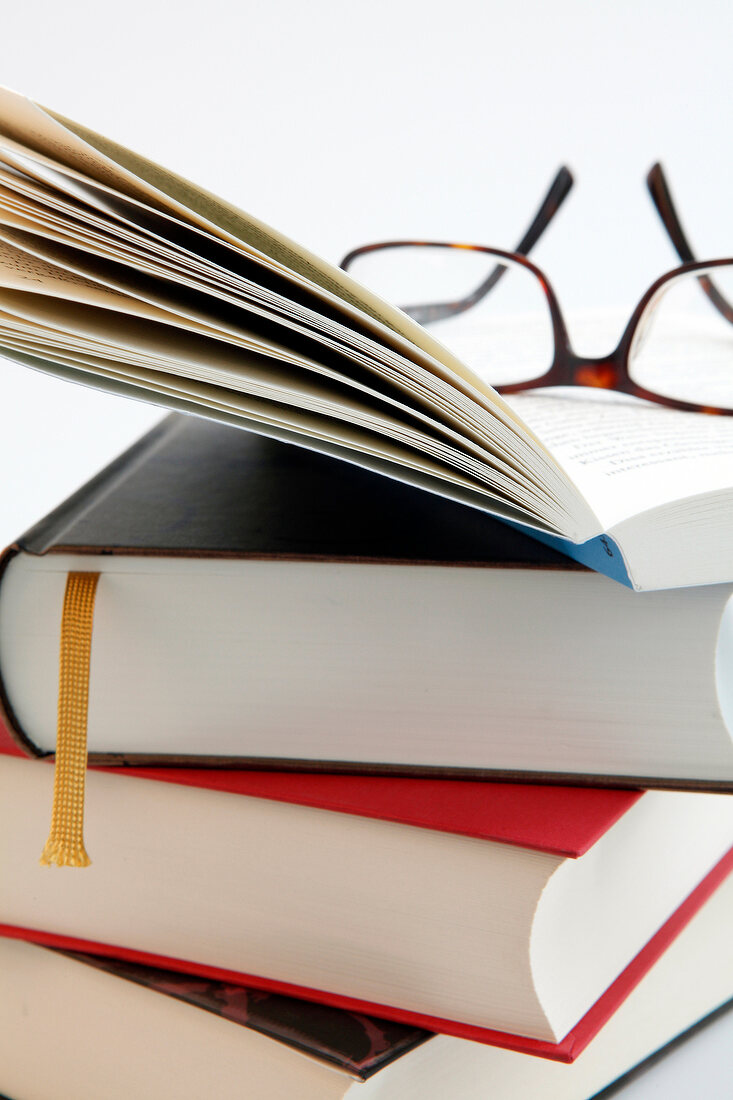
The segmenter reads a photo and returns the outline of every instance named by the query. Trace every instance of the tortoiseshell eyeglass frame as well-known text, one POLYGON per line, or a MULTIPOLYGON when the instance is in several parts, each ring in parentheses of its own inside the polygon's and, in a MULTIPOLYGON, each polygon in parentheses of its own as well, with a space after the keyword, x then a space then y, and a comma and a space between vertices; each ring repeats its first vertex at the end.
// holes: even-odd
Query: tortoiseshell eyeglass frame
POLYGON ((428 240, 394 240, 371 243, 352 250, 341 261, 340 267, 347 272, 355 260, 364 254, 390 249, 423 247, 467 250, 484 253, 498 261, 483 282, 464 298, 452 301, 401 306, 401 310, 423 325, 467 311, 474 306, 490 292, 510 266, 519 265, 533 274, 541 286, 547 300, 554 336, 553 362, 542 376, 522 382, 496 386, 497 393, 510 394, 541 387, 574 385, 607 389, 629 394, 671 408, 714 415, 733 415, 733 408, 690 403, 645 389, 630 377, 628 366, 640 324, 647 310, 669 285, 682 276, 696 273, 701 290, 725 320, 733 325, 733 306, 717 288, 711 277, 716 268, 733 267, 733 257, 702 261, 696 260, 680 222, 662 167, 657 162, 648 173, 647 186, 656 208, 682 263, 659 277, 639 300, 617 346, 606 356, 595 358, 580 357, 573 349, 557 297, 544 273, 526 256, 543 233, 573 186, 573 177, 565 165, 557 173, 532 223, 513 252, 480 245, 428 240))

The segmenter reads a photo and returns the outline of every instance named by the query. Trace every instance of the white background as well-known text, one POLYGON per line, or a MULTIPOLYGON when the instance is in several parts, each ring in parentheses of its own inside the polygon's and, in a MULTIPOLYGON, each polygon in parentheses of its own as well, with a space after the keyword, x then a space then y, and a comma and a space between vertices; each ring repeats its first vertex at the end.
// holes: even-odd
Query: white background
MULTIPOLYGON (((511 249, 525 227, 556 168, 565 161, 576 172, 577 188, 534 254, 567 306, 632 306, 646 286, 676 261, 645 192, 643 177, 654 159, 663 159, 694 245, 702 256, 733 255, 733 143, 731 137, 733 6, 729 0, 553 0, 441 0, 252 2, 127 0, 115 5, 94 0, 29 0, 3 6, 0 81, 109 135, 215 190, 335 262, 352 244, 393 235, 461 238, 511 249)), ((8 542, 66 495, 159 416, 155 410, 52 381, 0 360, 0 543, 8 542)))

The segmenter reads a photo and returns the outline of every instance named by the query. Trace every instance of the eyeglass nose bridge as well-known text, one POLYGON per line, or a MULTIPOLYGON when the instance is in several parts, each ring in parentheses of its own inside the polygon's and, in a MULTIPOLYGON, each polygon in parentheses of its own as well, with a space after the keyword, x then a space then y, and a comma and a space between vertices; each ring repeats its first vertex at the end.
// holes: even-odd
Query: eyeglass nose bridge
POLYGON ((540 270, 526 261, 542 284, 549 309, 554 339, 555 351, 552 366, 540 384, 559 386, 580 386, 599 389, 614 389, 627 393, 632 389, 626 366, 627 347, 630 329, 624 333, 617 347, 604 356, 594 357, 577 354, 572 346, 570 336, 558 299, 549 281, 540 270))
POLYGON ((592 388, 617 390, 623 392, 628 389, 629 381, 618 349, 602 357, 593 357, 577 355, 569 346, 558 345, 555 361, 547 378, 547 383, 554 385, 580 386, 592 388))

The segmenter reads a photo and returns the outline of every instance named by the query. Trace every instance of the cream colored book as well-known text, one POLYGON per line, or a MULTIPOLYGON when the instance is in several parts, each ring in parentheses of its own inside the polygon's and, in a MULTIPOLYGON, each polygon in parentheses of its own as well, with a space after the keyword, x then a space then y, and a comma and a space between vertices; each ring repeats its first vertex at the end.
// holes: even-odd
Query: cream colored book
POLYGON ((547 1100, 585 1100, 619 1079, 733 997, 733 941, 729 935, 733 902, 733 880, 729 880, 697 915, 576 1062, 567 1065, 445 1036, 423 1037, 411 1030, 371 1019, 265 996, 258 1007, 256 997, 228 986, 122 965, 123 977, 116 974, 114 962, 95 965, 28 943, 0 939, 0 1091, 18 1100, 149 1100, 172 1095, 178 1100, 195 1100, 214 1094, 221 1100, 239 1100, 244 1096, 264 1100, 447 1100, 515 1100, 520 1097, 547 1100))
POLYGON ((726 795, 666 791, 604 792, 524 790, 468 790, 463 808, 474 819, 467 833, 450 791, 426 789, 422 780, 398 780, 399 792, 368 778, 351 784, 324 785, 302 776, 280 777, 280 792, 261 788, 262 777, 222 772, 177 775, 171 783, 158 768, 142 775, 88 771, 86 809, 91 866, 82 871, 51 871, 37 862, 46 832, 54 769, 41 763, 0 755, 0 832, 13 840, 0 854, 1 932, 86 951, 100 946, 108 954, 304 997, 468 1039, 524 1050, 567 1061, 577 1057, 688 920, 729 875, 733 864, 733 799, 726 795), (435 816, 415 825, 404 815, 423 798, 435 816), (493 816, 481 806, 493 798, 505 811, 493 816))
POLYGON ((593 567, 639 589, 706 584, 733 580, 733 420, 652 407, 631 399, 577 401, 553 391, 503 400, 471 363, 464 363, 410 318, 331 266, 242 211, 115 143, 14 92, 0 89, 0 346, 6 356, 63 378, 211 418, 340 457, 516 522, 593 567))

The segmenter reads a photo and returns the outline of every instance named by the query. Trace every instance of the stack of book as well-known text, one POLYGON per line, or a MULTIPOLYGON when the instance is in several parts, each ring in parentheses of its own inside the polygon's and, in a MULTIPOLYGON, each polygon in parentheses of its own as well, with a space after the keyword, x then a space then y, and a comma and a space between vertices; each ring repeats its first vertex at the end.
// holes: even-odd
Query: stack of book
POLYGON ((0 342, 4 354, 45 371, 153 400, 176 411, 8 549, 0 562, 0 816, 6 841, 0 854, 0 1092, 17 1100, 96 1100, 101 1096, 400 1097, 591 1097, 733 999, 733 778, 730 583, 722 549, 693 507, 650 508, 606 531, 575 484, 515 413, 405 317, 260 224, 85 128, 4 90, 0 95, 0 342), (687 577, 673 538, 698 538, 700 550, 687 577))

